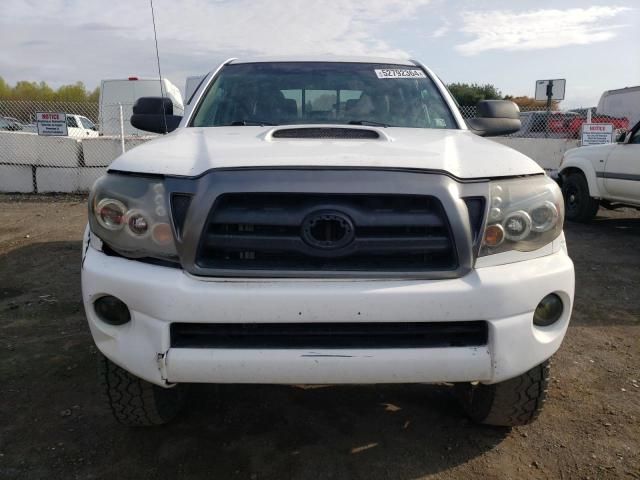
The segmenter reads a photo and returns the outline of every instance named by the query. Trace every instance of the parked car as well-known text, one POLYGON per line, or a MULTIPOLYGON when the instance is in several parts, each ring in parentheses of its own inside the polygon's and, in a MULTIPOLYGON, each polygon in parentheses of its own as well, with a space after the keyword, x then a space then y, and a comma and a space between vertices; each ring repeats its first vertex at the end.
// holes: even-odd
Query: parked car
POLYGON ((99 134, 96 125, 89 119, 85 116, 67 113, 66 115, 68 134, 71 137, 78 137, 82 138, 91 137, 97 137, 99 134))
POLYGON ((582 222, 590 221, 596 214, 600 206, 611 209, 627 206, 640 208, 640 122, 629 132, 623 134, 617 143, 582 147, 569 150, 565 153, 559 169, 566 209, 567 219, 582 222))
MULTIPOLYGON (((511 136, 518 137, 541 138, 579 138, 582 130, 582 126, 587 120, 586 108, 578 111, 574 110, 563 112, 553 111, 549 112, 545 111, 533 111, 520 113, 522 128, 511 136)), ((625 118, 620 118, 601 115, 592 115, 591 123, 613 123, 614 129, 625 130, 629 128, 629 121, 625 118)))
POLYGON ((629 120, 625 118, 614 117, 606 115, 601 115, 596 113, 595 108, 590 109, 581 109, 571 110, 563 114, 563 117, 550 117, 550 126, 556 130, 566 132, 570 137, 577 138, 581 137, 582 125, 588 121, 588 110, 591 110, 591 124, 604 123, 613 125, 614 130, 628 130, 629 126, 629 120))
MULTIPOLYGON (((550 118, 554 118, 554 112, 540 111, 529 111, 525 112, 520 112, 521 129, 510 136, 515 137, 538 138, 567 138, 568 134, 563 128, 559 128, 555 121, 550 123, 550 118)), ((562 122, 564 117, 556 117, 562 122)))
POLYGON ((471 419, 491 425, 520 425, 532 421, 540 413, 547 389, 550 357, 558 350, 568 326, 574 296, 574 269, 567 252, 562 228, 564 214, 561 190, 531 158, 482 136, 505 135, 520 128, 517 105, 500 99, 478 103, 479 117, 465 120, 439 78, 420 63, 406 60, 308 58, 300 60, 229 60, 212 73, 198 90, 185 116, 176 115, 170 99, 157 97, 140 98, 133 107, 132 126, 152 133, 172 133, 147 142, 118 157, 91 190, 81 269, 83 300, 89 325, 99 352, 102 384, 115 419, 130 426, 166 423, 182 408, 187 383, 336 384, 453 382, 471 419))
POLYGON ((19 131, 23 130, 23 126, 18 120, 11 117, 0 117, 0 130, 11 131, 19 131))
POLYGON ((580 115, 574 112, 550 112, 546 118, 548 130, 552 132, 561 134, 567 138, 576 138, 581 124, 581 119, 580 115))

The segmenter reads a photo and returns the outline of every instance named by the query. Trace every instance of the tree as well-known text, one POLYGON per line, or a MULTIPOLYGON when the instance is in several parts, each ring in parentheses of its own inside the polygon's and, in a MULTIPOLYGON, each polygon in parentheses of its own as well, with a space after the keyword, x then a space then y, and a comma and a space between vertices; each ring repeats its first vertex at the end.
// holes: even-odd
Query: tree
POLYGON ((82 103, 87 102, 97 103, 99 98, 99 86, 89 93, 82 82, 77 82, 73 84, 60 86, 56 91, 43 81, 39 82, 19 81, 12 87, 0 76, 0 100, 35 101, 61 101, 82 103))
POLYGON ((100 87, 96 87, 87 97, 87 101, 94 103, 98 103, 99 101, 100 91, 100 87))
POLYGON ((61 101, 76 102, 83 102, 87 101, 87 92, 83 83, 81 82, 77 82, 72 85, 64 85, 59 88, 56 93, 57 99, 61 101))
MULTIPOLYGON (((519 96, 515 97, 508 95, 504 97, 506 100, 510 100, 517 104, 521 109, 528 110, 546 110, 546 101, 538 101, 531 97, 525 96, 519 96)), ((559 110, 559 102, 552 99, 551 110, 559 110)))
POLYGON ((0 99, 4 98, 8 98, 11 92, 11 88, 1 76, 0 79, 0 99))
POLYGON ((488 84, 482 85, 474 83, 473 84, 461 83, 452 83, 447 86, 450 91, 460 106, 475 106, 479 101, 484 100, 503 99, 501 92, 494 85, 488 84))

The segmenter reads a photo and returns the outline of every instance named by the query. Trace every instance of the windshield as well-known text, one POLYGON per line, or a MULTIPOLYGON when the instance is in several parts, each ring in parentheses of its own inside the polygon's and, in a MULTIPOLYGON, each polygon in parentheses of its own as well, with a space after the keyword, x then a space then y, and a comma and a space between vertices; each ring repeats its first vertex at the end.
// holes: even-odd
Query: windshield
POLYGON ((348 124, 390 126, 420 128, 458 128, 448 107, 434 83, 420 68, 414 66, 358 63, 302 62, 277 62, 238 64, 225 66, 207 91, 197 110, 191 126, 198 127, 258 125, 309 124, 348 124))
POLYGON ((84 117, 80 116, 82 117, 79 117, 82 124, 84 128, 88 129, 92 129, 95 128, 95 124, 90 120, 88 118, 84 117))

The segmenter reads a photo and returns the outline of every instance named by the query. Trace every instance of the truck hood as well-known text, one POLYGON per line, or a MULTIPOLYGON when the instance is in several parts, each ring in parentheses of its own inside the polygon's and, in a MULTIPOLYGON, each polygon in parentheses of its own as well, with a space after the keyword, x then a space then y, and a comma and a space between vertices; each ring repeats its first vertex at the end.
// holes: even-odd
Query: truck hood
MULTIPOLYGON (((182 128, 141 145, 122 155, 111 164, 110 170, 176 176, 196 176, 214 168, 269 167, 355 167, 417 169, 443 171, 461 179, 490 178, 543 173, 542 169, 532 160, 521 153, 492 141, 477 136, 467 130, 353 127, 355 129, 372 130, 378 133, 378 139, 347 139, 273 138, 273 132, 283 129, 311 127, 286 125, 282 127, 241 126, 200 128, 196 127, 182 128)), ((353 128, 335 124, 336 128, 353 128)), ((326 129, 330 125, 315 125, 326 129)))
POLYGON ((605 159, 616 146, 616 143, 609 143, 607 144, 596 145, 588 146, 582 146, 570 149, 565 152, 564 157, 565 160, 576 156, 580 157, 584 157, 592 159, 605 159))

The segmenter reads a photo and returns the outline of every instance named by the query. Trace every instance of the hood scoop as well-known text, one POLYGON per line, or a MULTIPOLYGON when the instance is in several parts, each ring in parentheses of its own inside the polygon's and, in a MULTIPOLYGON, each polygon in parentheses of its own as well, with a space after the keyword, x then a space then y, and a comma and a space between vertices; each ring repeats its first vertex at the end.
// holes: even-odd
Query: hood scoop
POLYGON ((270 137, 273 139, 362 139, 376 140, 381 138, 381 134, 374 129, 362 128, 334 127, 295 127, 291 128, 280 128, 272 131, 270 137))

